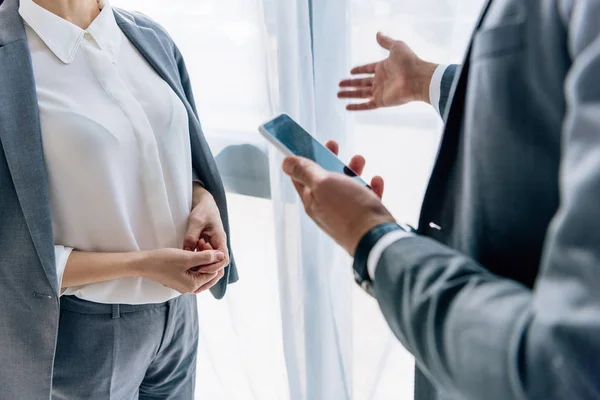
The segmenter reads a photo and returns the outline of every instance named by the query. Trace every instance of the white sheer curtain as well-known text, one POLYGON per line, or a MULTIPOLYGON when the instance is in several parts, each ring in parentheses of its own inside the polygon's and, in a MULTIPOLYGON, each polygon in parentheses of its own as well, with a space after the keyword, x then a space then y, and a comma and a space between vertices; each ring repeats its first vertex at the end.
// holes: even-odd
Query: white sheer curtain
MULTIPOLYGON (((282 323, 291 399, 352 399, 351 297, 352 281, 348 257, 307 218, 289 180, 281 171, 281 157, 276 150, 270 148, 272 198, 276 222, 279 278, 282 323)), ((271 52, 274 67, 272 76, 277 76, 277 81, 272 83, 273 94, 272 112, 287 112, 320 140, 335 139, 344 144, 348 143, 348 133, 343 105, 336 102, 336 82, 345 71, 348 57, 346 37, 348 4, 346 0, 330 0, 326 2, 312 2, 308 0, 281 0, 264 9, 273 46, 271 52), (324 29, 336 34, 326 35, 324 29)))
MULTIPOLYGON (((351 117, 351 126, 355 136, 356 149, 368 160, 365 172, 366 178, 378 173, 386 178, 386 188, 383 201, 396 218, 416 226, 424 193, 438 147, 442 125, 441 121, 430 106, 423 104, 411 104, 406 106, 355 114, 351 117)), ((350 37, 352 66, 381 59, 387 55, 375 42, 375 34, 379 30, 394 38, 406 41, 422 58, 445 64, 461 62, 474 24, 482 6, 482 0, 352 0, 350 37)), ((412 399, 414 384, 414 363, 412 357, 399 343, 389 330, 375 301, 364 295, 360 289, 354 288, 353 315, 354 394, 356 399, 412 399)))
POLYGON ((355 147, 368 158, 367 176, 377 173, 387 177, 386 203, 398 218, 414 224, 437 147, 441 123, 429 107, 418 105, 349 116, 336 98, 337 83, 353 65, 379 59, 385 55, 373 40, 378 29, 407 42, 423 57, 446 63, 459 61, 482 0, 171 0, 113 0, 113 5, 145 13, 166 27, 186 58, 203 127, 214 151, 229 194, 233 244, 240 271, 240 281, 231 286, 225 301, 216 301, 206 294, 198 297, 201 337, 199 350, 196 399, 218 400, 323 400, 412 399, 413 359, 392 336, 375 303, 352 284, 350 260, 307 219, 287 179, 280 172, 281 157, 262 140, 255 128, 276 113, 287 112, 321 140, 336 139, 342 143, 342 157, 349 157, 355 147))

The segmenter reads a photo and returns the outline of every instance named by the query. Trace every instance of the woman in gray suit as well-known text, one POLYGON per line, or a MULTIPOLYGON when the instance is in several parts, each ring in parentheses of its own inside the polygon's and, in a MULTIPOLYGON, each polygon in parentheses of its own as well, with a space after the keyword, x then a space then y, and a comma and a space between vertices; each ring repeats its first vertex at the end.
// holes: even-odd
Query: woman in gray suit
POLYGON ((187 73, 179 51, 163 29, 145 16, 113 9, 107 1, 85 0, 0 0, 0 221, 0 272, 3 278, 0 282, 0 398, 38 399, 51 397, 55 399, 193 399, 198 332, 195 294, 211 289, 216 298, 223 297, 227 283, 238 279, 230 259, 225 195, 216 167, 200 128, 187 73))

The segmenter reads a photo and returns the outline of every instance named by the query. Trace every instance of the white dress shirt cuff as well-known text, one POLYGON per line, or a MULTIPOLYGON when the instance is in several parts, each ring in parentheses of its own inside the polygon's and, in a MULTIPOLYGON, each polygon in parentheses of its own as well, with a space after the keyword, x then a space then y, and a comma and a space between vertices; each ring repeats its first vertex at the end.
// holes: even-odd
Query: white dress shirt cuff
POLYGON ((429 92, 430 98, 430 103, 437 113, 440 114, 439 104, 441 95, 441 84, 443 76, 445 72, 449 65, 439 65, 434 72, 430 84, 429 92))
POLYGON ((54 246, 55 252, 55 258, 59 288, 60 295, 62 295, 64 291, 62 289, 62 282, 64 273, 68 259, 73 249, 68 247, 60 246, 54 246))
POLYGON ((385 250, 391 245, 399 240, 404 238, 413 236, 413 234, 409 232, 402 230, 397 230, 387 234, 380 239, 374 246, 369 254, 367 261, 367 269, 371 280, 375 280, 375 274, 377 266, 382 255, 385 250))

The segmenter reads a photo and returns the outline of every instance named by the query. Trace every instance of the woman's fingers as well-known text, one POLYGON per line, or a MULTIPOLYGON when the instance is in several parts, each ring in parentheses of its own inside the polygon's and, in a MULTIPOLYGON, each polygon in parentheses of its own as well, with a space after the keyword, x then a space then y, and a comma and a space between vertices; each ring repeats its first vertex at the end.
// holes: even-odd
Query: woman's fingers
POLYGON ((203 285, 195 291, 195 294, 198 294, 204 291, 209 289, 216 284, 219 280, 223 278, 224 274, 224 270, 222 270, 218 272, 218 273, 215 277, 208 282, 203 285))

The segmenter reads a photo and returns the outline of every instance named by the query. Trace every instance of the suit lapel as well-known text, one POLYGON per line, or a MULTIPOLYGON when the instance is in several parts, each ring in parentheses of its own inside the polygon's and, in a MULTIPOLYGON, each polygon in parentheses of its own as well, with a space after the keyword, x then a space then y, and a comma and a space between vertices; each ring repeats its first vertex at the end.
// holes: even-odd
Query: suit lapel
MULTIPOLYGON (((3 27, 2 29, 18 31, 24 37, 0 46, 0 140, 27 226, 44 270, 53 288, 58 292, 58 286, 54 254, 53 236, 50 212, 47 176, 44 161, 37 99, 29 49, 23 26, 16 26, 17 18, 12 18, 13 26, 3 27)), ((11 0, 7 0, 2 7, 11 6, 11 0)), ((0 21, 5 21, 4 16, 0 14, 0 21)))
POLYGON ((189 104, 176 78, 170 72, 178 70, 176 65, 164 65, 169 62, 173 58, 166 55, 157 54, 157 49, 165 49, 153 30, 135 25, 116 10, 114 12, 117 23, 125 35, 162 79, 174 90, 177 95, 184 103, 188 108, 189 104))
MULTIPOLYGON (((451 127, 450 118, 454 119, 458 118, 462 119, 462 112, 456 112, 464 108, 464 104, 469 71, 470 67, 470 58, 472 50, 474 37, 476 35, 473 35, 470 41, 468 49, 466 53, 460 73, 459 79, 455 81, 453 89, 453 95, 450 107, 447 107, 446 113, 447 119, 446 130, 451 127)), ((492 2, 492 0, 486 0, 484 4, 478 21, 475 26, 474 33, 480 28, 492 2)))
POLYGON ((474 33, 470 41, 459 76, 453 83, 451 103, 446 109, 446 122, 438 154, 424 198, 419 219, 419 233, 424 234, 437 238, 441 233, 437 231, 429 231, 429 225, 432 216, 428 213, 435 213, 440 211, 440 204, 443 200, 449 174, 456 161, 463 119, 470 65, 470 58, 475 34, 481 26, 493 0, 486 0, 484 4, 478 21, 475 26, 474 33))

